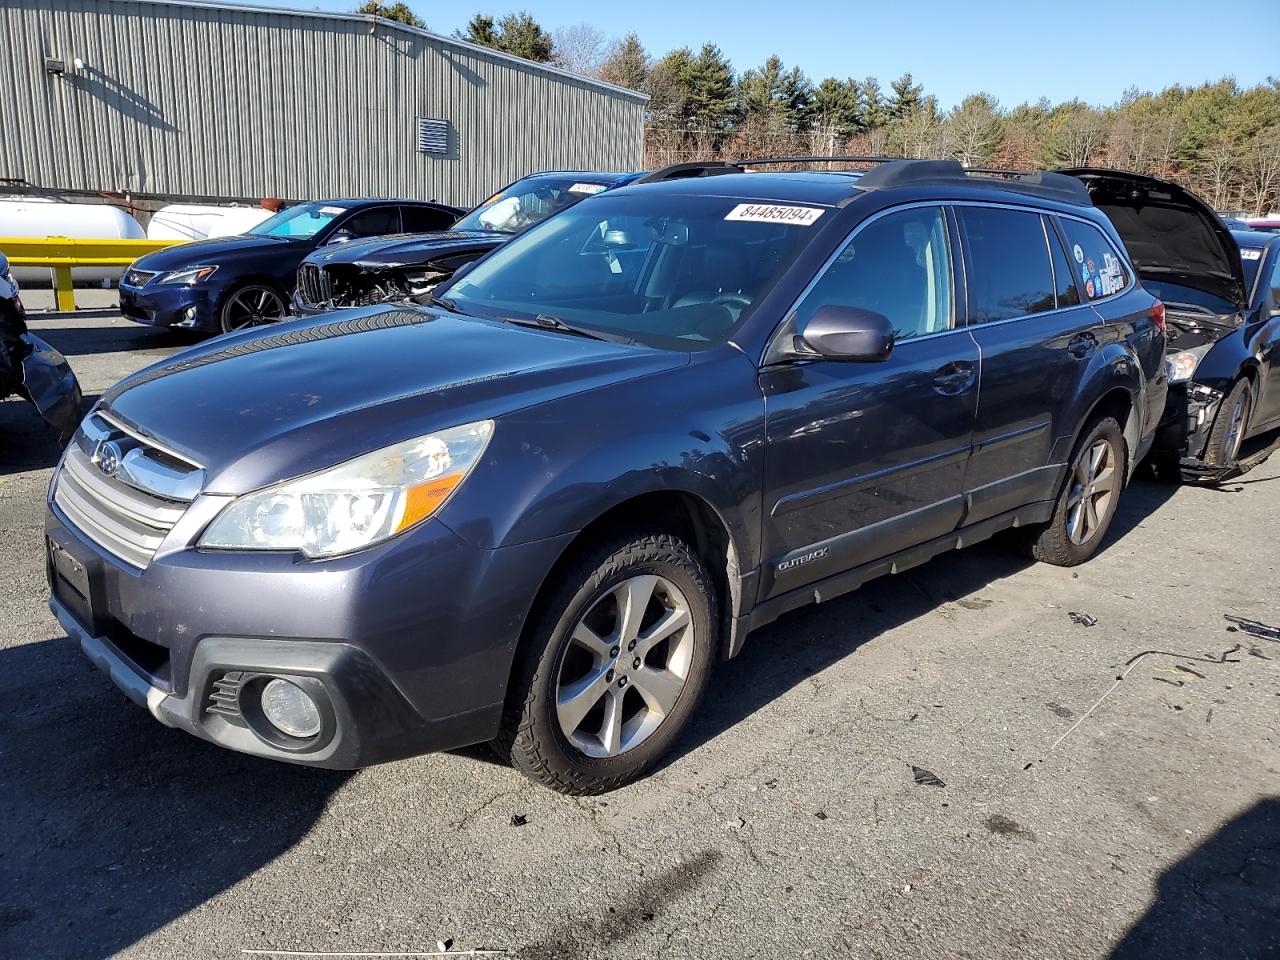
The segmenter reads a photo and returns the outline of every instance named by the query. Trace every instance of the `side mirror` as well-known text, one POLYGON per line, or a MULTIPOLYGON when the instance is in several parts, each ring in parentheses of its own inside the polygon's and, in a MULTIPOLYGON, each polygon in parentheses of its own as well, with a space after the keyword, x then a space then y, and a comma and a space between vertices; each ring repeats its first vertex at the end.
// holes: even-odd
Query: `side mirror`
POLYGON ((870 362, 886 360, 891 353, 896 333, 888 318, 876 312, 860 308, 827 304, 817 310, 806 325, 802 334, 795 337, 795 353, 799 356, 817 356, 832 360, 870 362))
POLYGON ((324 245, 330 245, 348 242, 355 239, 355 234, 348 230, 343 229, 337 231, 327 239, 324 245))

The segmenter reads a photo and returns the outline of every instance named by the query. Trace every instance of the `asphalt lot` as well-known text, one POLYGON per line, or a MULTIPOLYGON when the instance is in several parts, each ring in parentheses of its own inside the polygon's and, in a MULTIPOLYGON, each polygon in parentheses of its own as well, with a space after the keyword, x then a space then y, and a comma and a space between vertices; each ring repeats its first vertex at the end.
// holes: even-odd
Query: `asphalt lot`
MULTIPOLYGON (((43 499, 57 447, 26 405, 0 402, 0 855, 0 957, 238 957, 245 948, 309 951, 419 951, 494 948, 525 958, 663 957, 1002 958, 1280 958, 1280 525, 1280 460, 1219 491, 1138 481, 1126 493, 1106 551, 1076 572, 1029 564, 992 544, 972 548, 787 617, 751 638, 742 656, 717 670, 700 717, 670 763, 643 782, 596 800, 571 800, 534 786, 478 749, 422 758, 351 774, 314 771, 238 756, 158 725, 114 689, 62 634, 47 609, 41 542, 43 499), (946 786, 916 783, 915 766, 946 786)), ((69 356, 88 396, 186 342, 109 317, 33 321, 32 328, 69 356)))

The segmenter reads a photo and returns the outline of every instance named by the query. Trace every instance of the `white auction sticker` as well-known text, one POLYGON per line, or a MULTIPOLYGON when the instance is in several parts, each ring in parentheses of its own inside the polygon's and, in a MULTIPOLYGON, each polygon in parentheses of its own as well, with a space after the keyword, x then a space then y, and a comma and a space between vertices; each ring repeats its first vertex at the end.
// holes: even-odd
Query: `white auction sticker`
POLYGON ((573 193, 579 193, 591 195, 604 191, 606 187, 600 184, 584 183, 575 183, 568 188, 568 192, 573 193))
POLYGON ((1257 249, 1241 248, 1241 256, 1243 260, 1261 260, 1262 250, 1257 249))
POLYGON ((724 219, 728 221, 770 222, 808 226, 813 224, 825 211, 821 208, 766 204, 739 204, 724 219))

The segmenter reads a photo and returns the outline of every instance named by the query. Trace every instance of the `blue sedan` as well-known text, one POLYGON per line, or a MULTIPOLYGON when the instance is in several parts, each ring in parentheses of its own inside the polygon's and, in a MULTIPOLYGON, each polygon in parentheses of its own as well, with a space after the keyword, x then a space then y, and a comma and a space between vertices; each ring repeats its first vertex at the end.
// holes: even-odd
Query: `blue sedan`
POLYGON ((121 315, 139 323, 215 333, 235 330, 284 319, 300 262, 319 247, 387 234, 441 230, 451 225, 464 211, 444 204, 417 201, 356 199, 309 202, 294 205, 251 228, 246 235, 183 244, 140 257, 125 273, 119 286, 121 315))

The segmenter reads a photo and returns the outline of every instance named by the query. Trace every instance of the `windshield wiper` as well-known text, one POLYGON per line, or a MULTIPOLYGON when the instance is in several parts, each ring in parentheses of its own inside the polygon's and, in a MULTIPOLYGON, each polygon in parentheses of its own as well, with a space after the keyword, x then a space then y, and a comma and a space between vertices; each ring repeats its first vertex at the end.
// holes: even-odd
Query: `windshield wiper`
POLYGON ((463 312, 453 299, 445 297, 438 297, 434 293, 428 295, 426 299, 429 305, 438 307, 452 313, 461 313, 463 312))
POLYGON ((518 325, 558 331, 596 340, 607 340, 606 337, 594 331, 571 325, 559 318, 548 314, 540 314, 532 319, 528 319, 513 317, 505 317, 506 322, 518 325))

